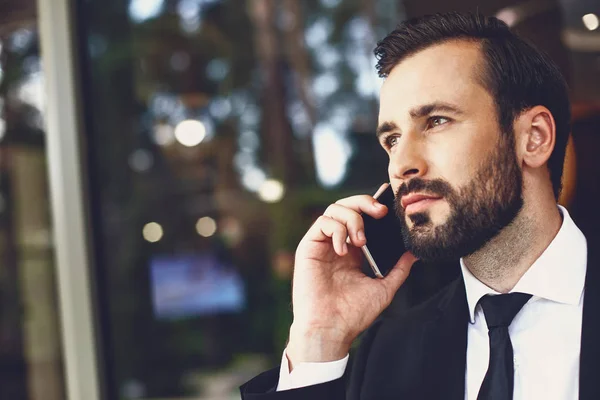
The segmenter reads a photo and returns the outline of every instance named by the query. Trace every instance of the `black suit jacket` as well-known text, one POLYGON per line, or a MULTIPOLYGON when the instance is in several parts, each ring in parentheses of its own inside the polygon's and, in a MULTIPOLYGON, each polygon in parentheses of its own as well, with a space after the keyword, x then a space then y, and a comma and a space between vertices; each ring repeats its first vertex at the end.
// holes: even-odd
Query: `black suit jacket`
MULTIPOLYGON (((353 363, 349 381, 344 377, 337 380, 308 387, 275 393, 280 368, 267 371, 240 387, 243 400, 294 400, 298 399, 323 400, 444 399, 463 400, 465 393, 465 377, 468 317, 468 308, 462 275, 428 301, 404 314, 380 318, 364 335, 353 363)), ((600 263, 599 252, 588 240, 588 261, 585 288, 580 365, 580 400, 600 400, 600 263)))

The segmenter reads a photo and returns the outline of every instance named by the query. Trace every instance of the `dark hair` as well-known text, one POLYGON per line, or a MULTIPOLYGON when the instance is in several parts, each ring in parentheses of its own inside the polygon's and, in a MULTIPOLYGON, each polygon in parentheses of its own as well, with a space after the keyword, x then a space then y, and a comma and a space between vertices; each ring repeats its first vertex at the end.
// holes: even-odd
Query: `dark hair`
POLYGON ((556 143, 548 162, 548 166, 555 196, 557 200, 562 186, 561 183, 566 147, 570 130, 570 107, 567 84, 557 66, 548 56, 512 32, 504 22, 496 18, 473 13, 451 12, 420 17, 403 22, 393 31, 378 43, 374 53, 378 60, 377 69, 380 77, 387 77, 392 69, 405 58, 430 46, 453 40, 466 40, 479 43, 484 57, 484 67, 480 78, 481 82, 494 98, 500 126, 503 132, 512 133, 514 120, 520 113, 537 105, 542 105, 548 108, 556 122, 556 143))

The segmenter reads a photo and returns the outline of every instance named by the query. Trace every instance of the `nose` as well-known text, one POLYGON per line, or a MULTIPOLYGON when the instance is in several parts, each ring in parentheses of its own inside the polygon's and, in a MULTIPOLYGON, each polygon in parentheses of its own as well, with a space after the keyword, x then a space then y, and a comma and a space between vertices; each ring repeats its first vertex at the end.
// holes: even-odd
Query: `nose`
POLYGON ((412 178, 424 176, 427 172, 427 164, 421 146, 415 141, 407 141, 400 144, 390 155, 388 170, 389 176, 391 180, 400 180, 405 181, 412 178))

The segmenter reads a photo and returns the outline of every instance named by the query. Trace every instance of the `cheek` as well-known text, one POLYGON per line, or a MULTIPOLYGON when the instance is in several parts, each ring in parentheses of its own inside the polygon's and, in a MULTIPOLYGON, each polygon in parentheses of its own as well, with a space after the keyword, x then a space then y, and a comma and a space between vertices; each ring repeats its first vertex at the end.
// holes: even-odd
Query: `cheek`
POLYGON ((454 152, 447 152, 437 158, 436 167, 441 178, 451 184, 454 188, 459 187, 466 183, 473 170, 472 161, 473 163, 473 158, 465 154, 461 154, 454 152))
POLYGON ((469 183, 482 164, 488 157, 490 153, 489 149, 472 142, 436 149, 434 154, 431 155, 430 162, 432 175, 437 176, 449 183, 455 188, 459 188, 469 183))

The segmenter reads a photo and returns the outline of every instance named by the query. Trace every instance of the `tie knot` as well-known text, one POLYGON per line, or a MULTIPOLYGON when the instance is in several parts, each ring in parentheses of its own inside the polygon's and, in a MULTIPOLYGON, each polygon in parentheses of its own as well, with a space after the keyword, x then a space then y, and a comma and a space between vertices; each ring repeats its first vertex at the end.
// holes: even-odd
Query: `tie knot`
POLYGON ((492 295, 486 295, 481 298, 479 302, 481 304, 486 320, 488 328, 490 329, 498 327, 508 327, 516 315, 532 296, 533 295, 522 293, 508 293, 510 294, 492 295))

